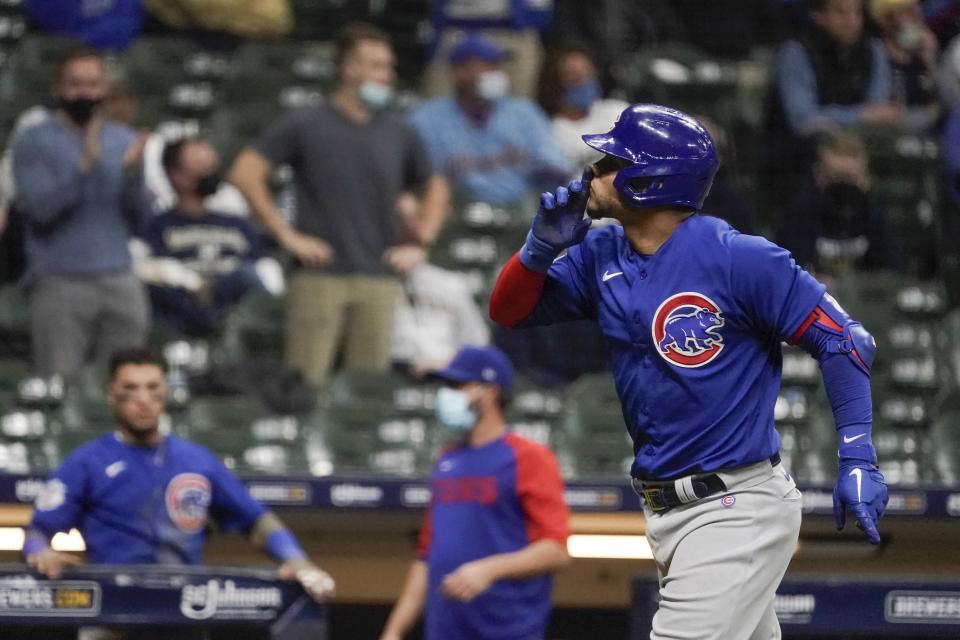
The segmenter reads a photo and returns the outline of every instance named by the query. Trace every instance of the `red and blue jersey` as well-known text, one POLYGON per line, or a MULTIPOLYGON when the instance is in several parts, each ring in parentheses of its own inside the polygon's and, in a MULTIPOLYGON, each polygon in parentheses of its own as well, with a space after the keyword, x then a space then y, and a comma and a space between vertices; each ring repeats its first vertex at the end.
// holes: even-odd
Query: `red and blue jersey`
POLYGON ((563 494, 563 483, 556 460, 547 448, 510 433, 493 442, 479 447, 460 446, 443 453, 435 466, 431 479, 432 499, 420 536, 417 555, 428 564, 429 588, 426 609, 426 640, 543 640, 548 620, 552 589, 552 576, 545 575, 527 579, 497 581, 486 591, 467 604, 448 599, 440 592, 443 579, 465 563, 493 555, 518 551, 538 540, 554 540, 565 547, 569 531, 569 515, 563 494))
POLYGON ((140 447, 123 443, 111 432, 74 450, 48 478, 35 503, 31 528, 49 536, 78 527, 84 538, 90 562, 112 564, 200 564, 205 529, 210 517, 226 530, 248 531, 267 509, 253 498, 240 480, 208 449, 174 436, 168 436, 156 447, 140 447))
POLYGON ((523 324, 541 324, 588 317, 597 321, 608 342, 612 370, 635 453, 632 475, 642 478, 663 479, 755 463, 771 457, 781 446, 772 418, 781 380, 781 342, 794 337, 823 297, 826 288, 794 262, 789 252, 762 238, 741 234, 718 218, 695 214, 686 219, 653 255, 641 255, 631 246, 621 226, 613 225, 590 231, 584 240, 557 259, 549 269, 538 304, 523 324))

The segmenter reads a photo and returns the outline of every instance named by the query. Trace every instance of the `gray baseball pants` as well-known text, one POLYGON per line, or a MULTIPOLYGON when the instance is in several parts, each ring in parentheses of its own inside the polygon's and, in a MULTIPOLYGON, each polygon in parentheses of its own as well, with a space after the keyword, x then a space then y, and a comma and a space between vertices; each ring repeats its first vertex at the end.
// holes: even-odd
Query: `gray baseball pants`
POLYGON ((783 466, 764 462, 718 473, 728 490, 657 514, 645 506, 646 534, 658 568, 661 602, 653 621, 651 640, 777 640, 782 636, 774 608, 775 593, 796 548, 801 520, 801 494, 783 466))

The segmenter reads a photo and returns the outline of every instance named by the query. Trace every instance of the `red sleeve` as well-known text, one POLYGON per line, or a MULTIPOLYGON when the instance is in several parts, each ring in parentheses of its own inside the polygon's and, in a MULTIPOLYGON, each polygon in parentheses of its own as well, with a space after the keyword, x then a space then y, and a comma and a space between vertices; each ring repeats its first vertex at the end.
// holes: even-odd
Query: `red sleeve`
POLYGON ((517 252, 501 270, 490 297, 489 310, 490 318, 496 323, 506 327, 513 327, 517 325, 533 312, 541 296, 548 275, 530 270, 522 264, 517 252))
POLYGON ((819 324, 834 332, 843 333, 843 327, 838 324, 818 305, 809 315, 793 335, 787 340, 788 344, 794 345, 798 343, 810 327, 814 324, 819 324))
POLYGON ((425 561, 432 543, 432 502, 425 515, 423 523, 418 536, 416 555, 418 559, 425 561))
POLYGON ((511 434, 508 441, 516 453, 517 463, 517 494, 527 518, 527 531, 530 542, 547 539, 554 540, 565 547, 569 533, 569 510, 564 498, 564 489, 563 482, 557 461, 549 449, 511 434))

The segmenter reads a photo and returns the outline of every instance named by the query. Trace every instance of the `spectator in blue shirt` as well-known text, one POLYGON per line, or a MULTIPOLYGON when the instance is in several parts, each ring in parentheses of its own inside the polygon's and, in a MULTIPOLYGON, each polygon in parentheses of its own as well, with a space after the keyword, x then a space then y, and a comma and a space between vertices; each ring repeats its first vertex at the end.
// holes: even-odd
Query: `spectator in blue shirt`
POLYGON ((138 274, 149 283, 150 296, 156 320, 169 328, 190 336, 201 336, 214 331, 221 325, 228 307, 252 290, 266 290, 269 282, 282 279, 280 266, 270 259, 259 260, 261 239, 246 219, 208 210, 203 201, 217 190, 221 181, 220 161, 215 150, 201 138, 186 138, 167 145, 162 154, 162 164, 178 201, 172 209, 155 217, 150 223, 144 235, 151 256, 137 264, 138 274))
POLYGON ((504 49, 476 33, 466 38, 452 50, 449 60, 454 87, 454 96, 430 100, 415 110, 411 118, 427 147, 436 170, 446 175, 455 189, 470 199, 500 205, 517 204, 544 185, 567 178, 572 168, 552 135, 550 123, 539 107, 529 100, 510 96, 509 80, 501 65, 508 54, 504 49))
POLYGON ((862 0, 812 0, 812 27, 798 39, 787 41, 782 47, 779 55, 777 85, 780 103, 789 130, 795 135, 804 136, 837 126, 846 127, 860 124, 899 125, 905 116, 903 107, 892 103, 891 70, 882 44, 865 33, 862 0))
POLYGON ((15 141, 12 161, 17 207, 26 224, 27 282, 31 288, 31 329, 34 366, 36 375, 73 374, 93 354, 98 361, 119 348, 139 346, 145 338, 150 314, 143 286, 131 271, 132 260, 127 246, 131 236, 152 214, 151 198, 143 186, 141 171, 144 137, 100 114, 100 104, 108 93, 103 55, 89 49, 70 51, 59 65, 55 90, 58 106, 48 118, 21 133, 15 141))

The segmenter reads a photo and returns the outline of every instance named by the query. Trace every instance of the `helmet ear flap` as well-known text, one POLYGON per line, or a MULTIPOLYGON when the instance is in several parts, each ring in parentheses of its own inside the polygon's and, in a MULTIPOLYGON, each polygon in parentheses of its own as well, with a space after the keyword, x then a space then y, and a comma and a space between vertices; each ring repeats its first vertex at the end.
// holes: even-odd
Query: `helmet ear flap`
POLYGON ((642 196, 651 194, 662 189, 664 185, 662 178, 654 177, 636 177, 626 180, 626 187, 631 190, 635 196, 642 196))

